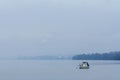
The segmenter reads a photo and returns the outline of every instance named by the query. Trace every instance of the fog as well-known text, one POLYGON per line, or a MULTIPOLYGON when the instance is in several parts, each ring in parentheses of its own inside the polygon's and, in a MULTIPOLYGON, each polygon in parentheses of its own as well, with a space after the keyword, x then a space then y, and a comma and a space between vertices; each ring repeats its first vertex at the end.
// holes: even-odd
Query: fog
POLYGON ((40 55, 65 55, 83 53, 100 52, 119 51, 120 49, 120 30, 119 32, 120 26, 120 22, 119 24, 120 18, 120 1, 116 0, 16 0, 0 0, 0 55, 1 57, 6 56, 10 57, 8 56, 40 55))

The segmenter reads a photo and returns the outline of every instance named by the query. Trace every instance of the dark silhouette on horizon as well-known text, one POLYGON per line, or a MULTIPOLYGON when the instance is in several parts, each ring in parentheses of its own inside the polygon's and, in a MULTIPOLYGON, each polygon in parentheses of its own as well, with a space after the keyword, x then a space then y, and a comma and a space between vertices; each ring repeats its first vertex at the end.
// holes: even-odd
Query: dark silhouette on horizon
POLYGON ((96 53, 88 54, 84 54, 76 55, 72 57, 72 60, 120 60, 120 51, 116 52, 112 52, 106 53, 96 53))

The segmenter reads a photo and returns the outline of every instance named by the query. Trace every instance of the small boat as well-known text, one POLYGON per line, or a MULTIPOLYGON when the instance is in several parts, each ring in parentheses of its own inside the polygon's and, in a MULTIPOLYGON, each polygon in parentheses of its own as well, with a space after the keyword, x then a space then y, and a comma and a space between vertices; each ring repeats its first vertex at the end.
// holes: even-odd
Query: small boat
POLYGON ((88 62, 81 62, 83 63, 79 65, 79 69, 89 69, 89 65, 88 62))

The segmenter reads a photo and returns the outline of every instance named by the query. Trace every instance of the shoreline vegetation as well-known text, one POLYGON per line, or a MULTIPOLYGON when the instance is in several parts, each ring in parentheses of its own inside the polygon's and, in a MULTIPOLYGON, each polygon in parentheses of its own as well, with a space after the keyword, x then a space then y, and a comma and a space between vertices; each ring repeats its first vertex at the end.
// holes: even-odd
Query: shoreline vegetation
POLYGON ((0 60, 120 60, 120 51, 115 51, 115 52, 101 53, 89 53, 87 54, 83 53, 85 54, 68 55, 64 56, 66 55, 61 56, 59 55, 54 56, 56 55, 50 55, 36 56, 22 56, 7 58, 0 58, 0 60))
POLYGON ((72 57, 72 60, 120 60, 120 51, 115 51, 117 52, 113 52, 103 53, 96 53, 86 54, 82 54, 76 55, 72 57))

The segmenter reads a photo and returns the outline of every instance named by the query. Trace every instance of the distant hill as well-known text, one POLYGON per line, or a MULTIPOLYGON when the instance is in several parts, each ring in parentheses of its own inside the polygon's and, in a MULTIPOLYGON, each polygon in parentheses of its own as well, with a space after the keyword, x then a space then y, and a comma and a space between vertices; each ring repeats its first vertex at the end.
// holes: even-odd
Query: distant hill
POLYGON ((69 56, 53 56, 46 55, 42 56, 20 56, 16 58, 19 60, 66 60, 73 59, 69 56))
POLYGON ((98 53, 86 54, 82 54, 76 55, 72 57, 72 60, 120 60, 120 51, 116 52, 112 52, 106 53, 98 53))

